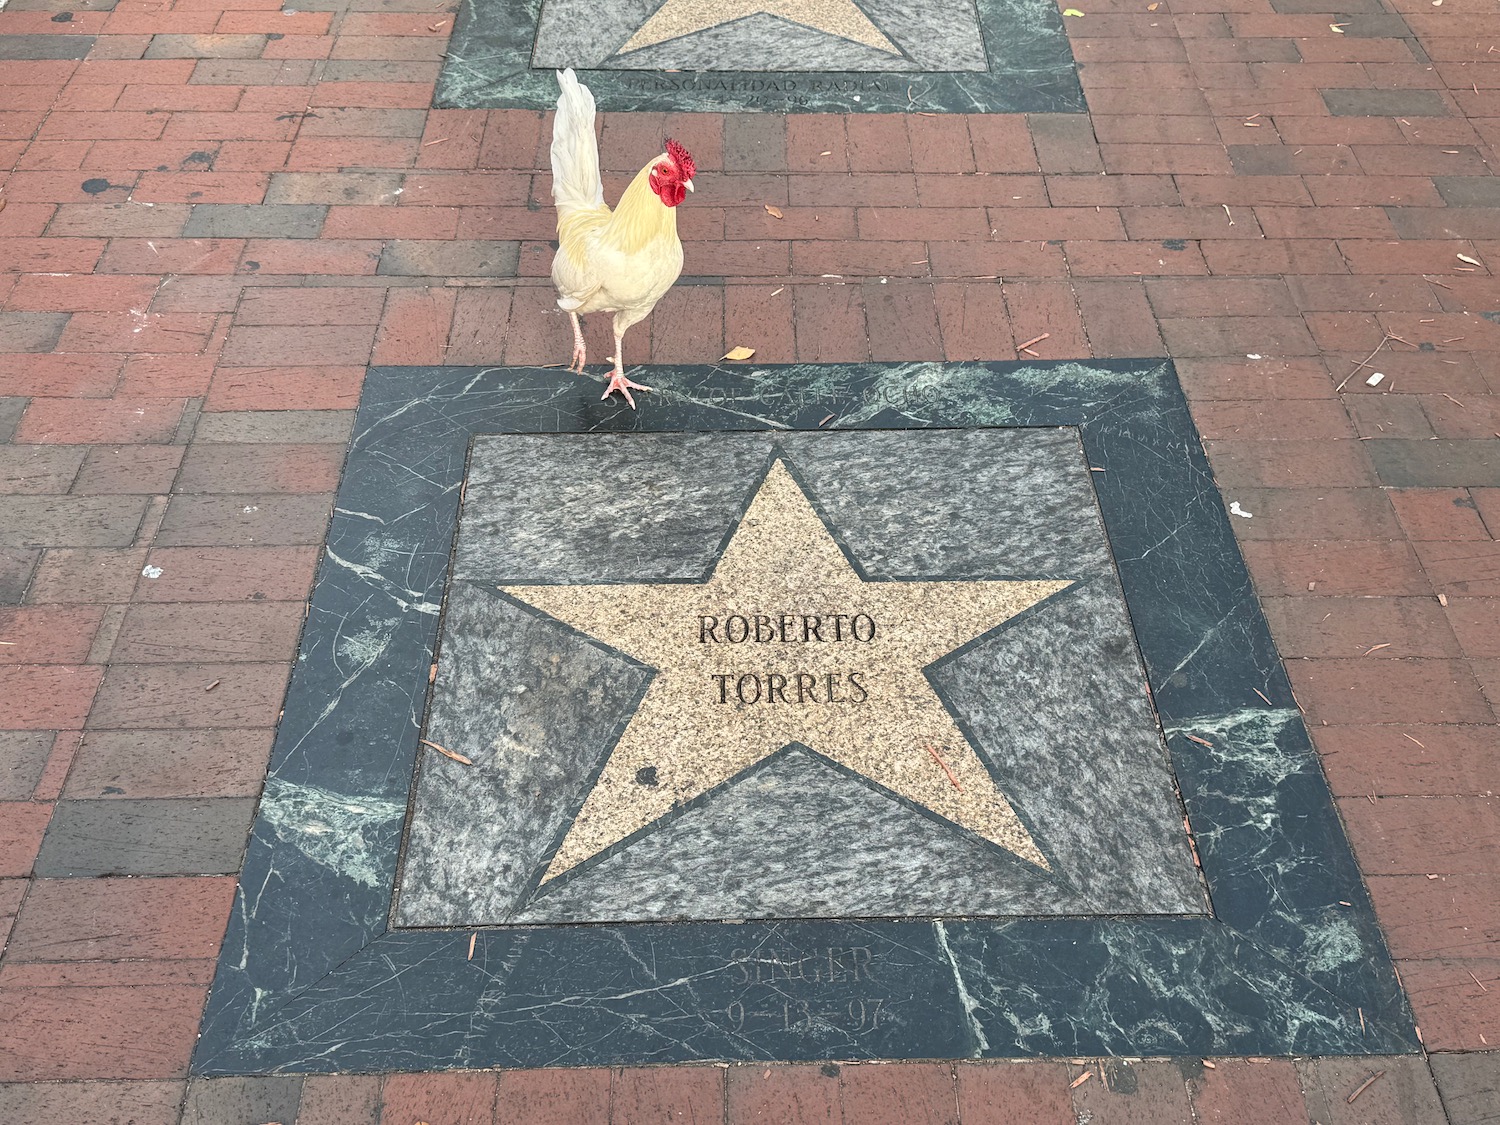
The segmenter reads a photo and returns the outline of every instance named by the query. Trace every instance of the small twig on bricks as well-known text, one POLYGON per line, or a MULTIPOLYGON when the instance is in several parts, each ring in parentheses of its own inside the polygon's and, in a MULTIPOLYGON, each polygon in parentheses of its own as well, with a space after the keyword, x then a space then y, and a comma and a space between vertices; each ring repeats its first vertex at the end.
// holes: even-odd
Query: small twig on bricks
POLYGON ((1346 1098, 1346 1103, 1351 1104, 1368 1088, 1372 1085, 1384 1075, 1385 1071, 1381 1070, 1376 1072, 1369 1077, 1346 1098))
POLYGON ((1017 346, 1017 351, 1023 351, 1029 349, 1033 345, 1038 343, 1046 339, 1050 338, 1050 333, 1045 332, 1017 346))

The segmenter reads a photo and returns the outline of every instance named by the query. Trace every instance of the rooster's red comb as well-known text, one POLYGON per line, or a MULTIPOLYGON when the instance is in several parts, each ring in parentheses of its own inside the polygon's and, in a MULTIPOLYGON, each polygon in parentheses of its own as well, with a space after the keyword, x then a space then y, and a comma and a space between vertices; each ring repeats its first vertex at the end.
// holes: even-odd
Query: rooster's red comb
POLYGON ((695 162, 686 149, 679 143, 669 138, 665 140, 665 148, 668 155, 676 166, 682 180, 692 180, 696 171, 695 162))

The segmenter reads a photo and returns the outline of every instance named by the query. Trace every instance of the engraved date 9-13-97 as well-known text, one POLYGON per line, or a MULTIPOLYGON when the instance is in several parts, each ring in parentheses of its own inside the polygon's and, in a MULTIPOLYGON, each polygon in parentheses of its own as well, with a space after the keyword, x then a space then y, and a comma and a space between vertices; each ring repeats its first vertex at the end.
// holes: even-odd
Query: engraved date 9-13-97
POLYGON ((776 1028, 790 1031, 817 1023, 856 1033, 874 1031, 888 1018, 886 999, 866 996, 847 997, 847 990, 829 986, 875 983, 875 956, 869 947, 824 947, 807 953, 761 948, 733 951, 725 969, 734 984, 774 986, 757 996, 728 1004, 721 1013, 733 1031, 776 1028), (787 991, 814 993, 813 999, 789 998, 787 991))

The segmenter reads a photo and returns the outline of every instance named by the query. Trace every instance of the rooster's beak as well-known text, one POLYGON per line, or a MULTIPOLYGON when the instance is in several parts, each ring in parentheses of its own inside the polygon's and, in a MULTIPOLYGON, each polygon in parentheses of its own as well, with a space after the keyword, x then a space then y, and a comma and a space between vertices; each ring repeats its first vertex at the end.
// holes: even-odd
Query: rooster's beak
POLYGON ((695 191, 691 180, 686 180, 688 181, 684 181, 684 186, 687 191, 691 192, 695 191))

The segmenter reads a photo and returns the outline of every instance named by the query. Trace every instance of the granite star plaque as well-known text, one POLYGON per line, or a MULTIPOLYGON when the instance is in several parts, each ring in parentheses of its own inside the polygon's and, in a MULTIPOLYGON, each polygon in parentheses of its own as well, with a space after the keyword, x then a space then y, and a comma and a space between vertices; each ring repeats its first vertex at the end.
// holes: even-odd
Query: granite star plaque
POLYGON ((1410 1014, 1169 360, 1077 362, 658 367, 640 373, 657 389, 634 409, 598 400, 598 384, 553 368, 373 368, 369 373, 192 1070, 203 1075, 632 1064, 681 1061, 1141 1055, 1385 1054, 1419 1049, 1410 1014), (863 724, 794 711, 870 708, 863 724))
POLYGON ((397 920, 406 926, 693 919, 1205 912, 1199 884, 1081 447, 1068 430, 861 434, 478 438, 475 442, 427 738, 471 760, 467 766, 429 749, 418 785, 397 920), (640 529, 627 551, 622 528, 640 529))
POLYGON ((551 108, 557 97, 553 70, 573 67, 604 110, 827 112, 1080 112, 1085 108, 1060 14, 1047 0, 946 0, 917 4, 904 0, 623 0, 603 6, 592 0, 464 0, 436 93, 444 107, 551 108))

